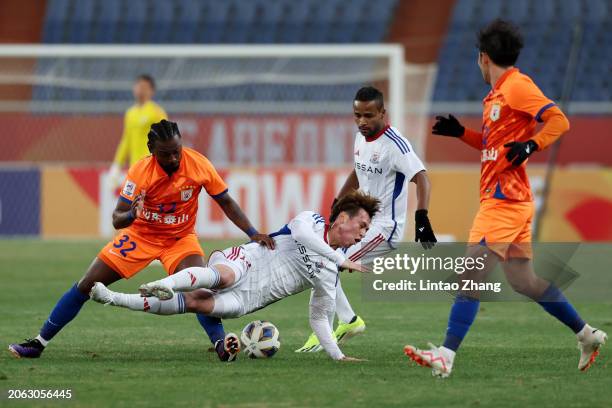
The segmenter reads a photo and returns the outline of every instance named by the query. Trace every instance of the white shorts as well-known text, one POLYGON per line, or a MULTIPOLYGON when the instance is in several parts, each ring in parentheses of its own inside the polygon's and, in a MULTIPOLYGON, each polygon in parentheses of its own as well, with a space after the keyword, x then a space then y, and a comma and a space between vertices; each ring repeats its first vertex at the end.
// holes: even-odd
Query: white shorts
POLYGON ((231 291, 226 292, 221 292, 213 293, 214 304, 213 311, 209 315, 214 317, 223 318, 237 318, 246 314, 244 310, 244 305, 235 292, 231 291))
POLYGON ((243 246, 227 248, 222 251, 218 250, 211 253, 208 262, 209 267, 220 264, 231 268, 235 274, 235 280, 231 287, 216 291, 211 291, 215 303, 211 316, 222 318, 234 318, 239 317, 245 314, 245 301, 239 296, 240 291, 236 290, 243 283, 251 265, 247 259, 243 246))
POLYGON ((246 252, 244 246, 240 246, 236 247, 231 247, 224 250, 219 250, 213 251, 209 257, 208 266, 220 265, 225 265, 233 270, 235 274, 235 279, 234 283, 231 287, 237 286, 244 278, 248 270, 251 266, 251 264, 247 258, 246 252))

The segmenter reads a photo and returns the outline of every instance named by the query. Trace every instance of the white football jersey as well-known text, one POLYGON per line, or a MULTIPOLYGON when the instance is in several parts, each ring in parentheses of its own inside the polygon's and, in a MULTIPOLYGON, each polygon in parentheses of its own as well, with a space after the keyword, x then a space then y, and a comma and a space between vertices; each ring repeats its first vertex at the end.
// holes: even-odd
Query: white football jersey
MULTIPOLYGON (((324 217, 312 211, 304 211, 298 215, 279 231, 270 235, 275 239, 275 249, 271 250, 257 243, 250 243, 238 248, 230 248, 223 251, 225 259, 232 260, 233 267, 241 269, 240 278, 231 287, 221 290, 215 299, 224 304, 226 295, 232 296, 240 310, 230 312, 232 318, 253 312, 279 300, 311 288, 313 292, 310 303, 310 323, 322 346, 332 358, 340 360, 343 356, 334 339, 330 322, 335 312, 336 286, 338 279, 338 268, 346 259, 343 254, 332 249, 327 242, 327 230, 324 217)), ((211 254, 210 263, 216 263, 211 254)), ((222 311, 219 317, 224 317, 222 311)))
POLYGON ((239 287, 247 290, 249 294, 244 305, 248 313, 284 298, 301 292, 308 288, 315 288, 324 296, 335 299, 335 287, 338 274, 338 264, 344 263, 344 257, 326 244, 324 240, 325 228, 325 221, 323 217, 313 211, 306 211, 301 213, 277 233, 271 234, 274 238, 276 246, 273 251, 257 243, 243 245, 246 261, 250 263, 250 267, 239 287), (316 239, 303 238, 296 234, 303 227, 309 227, 316 239))
POLYGON ((395 127, 386 126, 375 136, 368 141, 360 132, 356 133, 354 148, 354 164, 360 190, 377 198, 381 201, 381 209, 373 219, 371 223, 379 225, 389 232, 388 241, 400 241, 403 237, 408 201, 408 182, 419 172, 425 170, 423 163, 415 153, 411 145, 395 127))

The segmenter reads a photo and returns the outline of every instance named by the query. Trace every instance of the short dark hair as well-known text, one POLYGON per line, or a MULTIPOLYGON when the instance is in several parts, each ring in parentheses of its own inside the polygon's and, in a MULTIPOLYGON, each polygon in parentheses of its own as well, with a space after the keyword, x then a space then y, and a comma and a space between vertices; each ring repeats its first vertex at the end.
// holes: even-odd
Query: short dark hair
POLYGON ((376 88, 372 86, 366 86, 359 89, 356 94, 354 100, 357 101, 362 101, 367 102, 372 101, 376 101, 377 107, 380 109, 384 107, 384 97, 382 92, 376 88))
POLYGON ((148 82, 152 89, 155 90, 156 88, 156 84, 154 78, 149 74, 141 74, 137 76, 136 81, 144 81, 148 82))
POLYGON ((476 45, 480 52, 486 53, 495 64, 503 67, 513 66, 517 60, 524 43, 523 37, 518 27, 508 20, 496 19, 480 30, 477 35, 477 43, 476 45))
POLYGON ((153 123, 148 134, 148 143, 150 146, 154 146, 156 141, 166 141, 170 140, 176 136, 181 137, 178 127, 177 123, 163 119, 159 122, 153 123))
POLYGON ((332 224, 341 212, 347 212, 350 217, 355 216, 360 209, 365 210, 372 219, 379 210, 380 208, 380 200, 362 192, 355 190, 339 199, 333 207, 329 220, 332 224))

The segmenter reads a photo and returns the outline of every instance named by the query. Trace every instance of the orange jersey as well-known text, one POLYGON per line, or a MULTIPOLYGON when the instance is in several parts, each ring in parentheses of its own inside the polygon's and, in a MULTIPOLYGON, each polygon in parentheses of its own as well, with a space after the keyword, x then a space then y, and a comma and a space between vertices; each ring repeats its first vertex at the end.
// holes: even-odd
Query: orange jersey
POLYGON ((542 114, 556 105, 551 100, 547 98, 528 76, 523 74, 516 68, 512 68, 503 74, 483 101, 483 117, 482 134, 467 129, 462 140, 474 147, 481 150, 481 166, 480 199, 495 198, 517 201, 532 201, 533 198, 528 177, 526 171, 526 161, 517 168, 504 158, 508 150, 503 144, 515 141, 525 142, 534 136, 536 122, 542 122, 542 114))
POLYGON ((179 169, 170 176, 161 168, 153 156, 148 156, 140 160, 130 168, 120 194, 120 199, 130 204, 141 192, 145 192, 144 208, 140 217, 133 222, 129 229, 133 229, 137 234, 152 242, 162 242, 170 238, 180 238, 195 232, 196 215, 198 208, 198 197, 203 187, 210 196, 217 196, 227 192, 227 186, 208 159, 193 149, 183 147, 179 169))

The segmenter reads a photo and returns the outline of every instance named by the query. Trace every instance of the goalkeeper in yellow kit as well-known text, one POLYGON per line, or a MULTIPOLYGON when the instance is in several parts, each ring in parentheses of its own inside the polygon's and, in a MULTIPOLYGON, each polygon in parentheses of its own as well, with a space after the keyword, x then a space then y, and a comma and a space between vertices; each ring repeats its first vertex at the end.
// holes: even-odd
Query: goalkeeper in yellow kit
POLYGON ((124 127, 122 136, 115 155, 113 163, 110 170, 109 178, 113 187, 118 186, 123 180, 121 173, 121 168, 127 163, 131 168, 137 161, 150 154, 147 147, 147 136, 152 124, 159 122, 163 119, 167 119, 167 115, 163 108, 153 101, 155 90, 155 81, 150 75, 142 74, 136 78, 133 88, 133 95, 136 102, 125 112, 124 119, 124 127))

